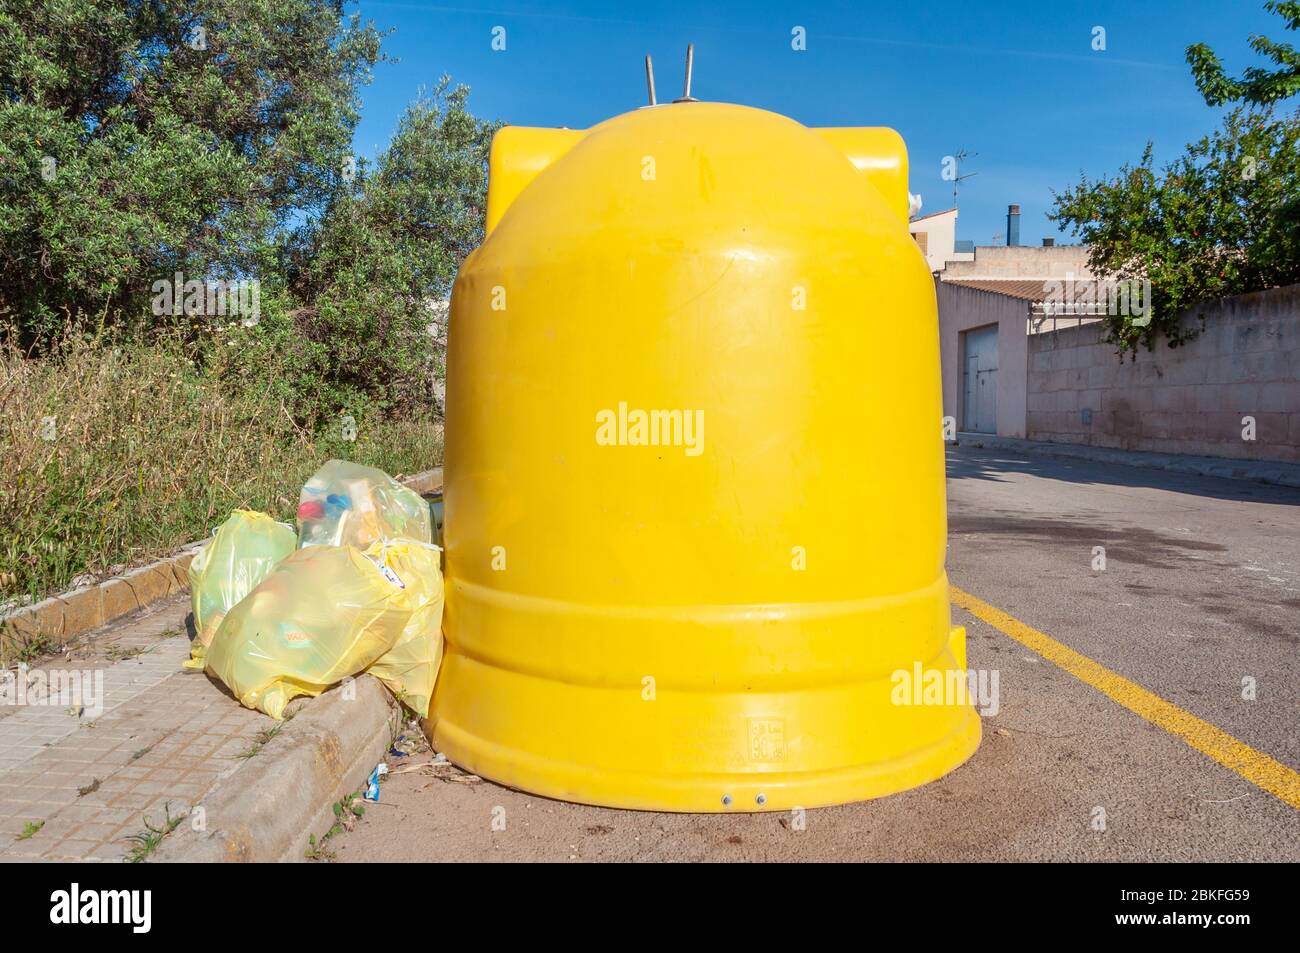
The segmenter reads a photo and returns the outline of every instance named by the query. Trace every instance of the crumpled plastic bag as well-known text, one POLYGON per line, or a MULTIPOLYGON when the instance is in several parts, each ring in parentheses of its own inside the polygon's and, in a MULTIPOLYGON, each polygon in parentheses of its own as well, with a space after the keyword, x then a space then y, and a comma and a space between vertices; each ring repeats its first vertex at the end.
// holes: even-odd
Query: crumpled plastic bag
POLYGON ((397 649, 376 671, 399 697, 423 698, 432 688, 441 651, 442 580, 439 548, 426 543, 402 539, 376 543, 363 552, 353 547, 314 545, 296 550, 277 565, 261 584, 226 614, 206 654, 206 669, 231 690, 241 703, 280 720, 287 702, 299 695, 318 695, 343 679, 358 674, 397 649))
POLYGON ((276 521, 264 513, 237 509, 216 529, 206 545, 196 553, 188 568, 188 580, 192 597, 192 607, 196 636, 191 645, 191 659, 185 667, 202 669, 204 655, 225 615, 263 580, 275 565, 295 551, 298 536, 291 525, 276 521))
POLYGON ((411 619, 391 649, 365 670, 380 679, 400 702, 404 703, 421 718, 427 718, 443 650, 441 627, 443 602, 440 585, 440 596, 412 614, 411 619))
POLYGON ((327 462, 309 479, 302 489, 297 514, 300 548, 316 545, 348 545, 363 549, 382 539, 407 538, 430 544, 433 540, 430 508, 420 495, 378 469, 336 459, 327 462))

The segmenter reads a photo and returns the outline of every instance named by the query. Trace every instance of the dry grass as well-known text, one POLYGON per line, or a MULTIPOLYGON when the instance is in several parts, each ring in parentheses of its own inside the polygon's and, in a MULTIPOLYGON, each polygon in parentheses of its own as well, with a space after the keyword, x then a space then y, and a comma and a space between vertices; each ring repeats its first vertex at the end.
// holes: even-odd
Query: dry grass
POLYGON ((396 476, 425 470, 441 461, 441 430, 432 413, 415 420, 388 420, 358 411, 356 441, 344 441, 338 419, 323 415, 305 424, 294 420, 284 402, 284 372, 271 357, 257 358, 253 374, 236 354, 209 356, 201 368, 183 346, 165 341, 119 348, 72 336, 57 355, 36 360, 0 345, 0 602, 41 598, 49 593, 156 558, 204 535, 236 506, 266 511, 284 519, 292 518, 301 484, 326 459, 338 456, 381 467, 396 476))

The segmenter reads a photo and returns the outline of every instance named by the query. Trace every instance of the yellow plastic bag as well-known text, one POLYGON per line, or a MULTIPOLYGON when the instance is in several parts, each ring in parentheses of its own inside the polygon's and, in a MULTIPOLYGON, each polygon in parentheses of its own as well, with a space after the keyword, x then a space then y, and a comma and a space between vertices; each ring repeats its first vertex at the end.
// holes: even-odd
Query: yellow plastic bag
POLYGON ((192 558, 188 572, 196 637, 191 645, 191 659, 185 667, 202 669, 204 654, 225 614, 266 578, 275 565, 296 550, 297 537, 293 526, 275 521, 264 513, 235 509, 229 518, 213 531, 212 539, 192 558))
MULTIPOLYGON (((428 546, 433 556, 431 567, 422 563, 415 571, 426 574, 431 596, 423 605, 413 611, 410 619, 392 648, 365 670, 380 679, 396 697, 422 718, 427 718, 443 650, 443 642, 441 626, 444 604, 444 587, 440 568, 441 550, 435 546, 428 546)), ((395 547, 401 552, 405 544, 401 541, 387 545, 390 551, 395 547)))
POLYGON ((438 597, 412 614, 411 619, 391 649, 365 670, 380 679, 396 697, 422 718, 427 718, 437 674, 441 661, 443 644, 441 630, 443 599, 440 578, 438 597))
POLYGON ((316 545, 349 545, 364 549, 382 539, 406 538, 426 543, 432 542, 430 506, 414 491, 398 482, 381 470, 341 460, 329 460, 307 482, 302 489, 297 515, 301 547, 316 545))
POLYGON ((348 676, 358 674, 402 643, 398 654, 389 660, 383 672, 409 694, 431 686, 441 648, 440 628, 443 593, 438 547, 409 540, 376 543, 363 553, 354 547, 314 546, 298 549, 278 564, 258 587, 226 614, 206 654, 206 669, 228 686, 242 704, 281 719, 285 705, 297 695, 317 695, 348 676), (425 646, 420 640, 437 640, 437 646, 425 646))

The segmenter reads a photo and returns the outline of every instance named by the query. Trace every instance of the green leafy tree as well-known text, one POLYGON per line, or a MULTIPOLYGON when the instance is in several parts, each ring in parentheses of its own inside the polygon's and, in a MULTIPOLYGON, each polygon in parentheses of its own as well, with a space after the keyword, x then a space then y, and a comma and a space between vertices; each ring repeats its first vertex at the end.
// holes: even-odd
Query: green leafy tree
POLYGON ((347 159, 359 108, 358 89, 380 56, 378 32, 343 12, 343 0, 0 0, 0 315, 17 324, 27 342, 42 340, 77 315, 136 318, 146 313, 151 284, 180 270, 188 278, 228 278, 257 273, 272 259, 278 229, 325 209, 347 159))
MULTIPOLYGON (((1193 336, 1197 329, 1180 321, 1182 313, 1207 299, 1300 282, 1300 114, 1277 117, 1270 106, 1300 91, 1300 51, 1257 34, 1249 39, 1251 47, 1279 68, 1249 67, 1238 79, 1227 76, 1217 55, 1205 43, 1189 46, 1186 53, 1197 87, 1210 106, 1239 101, 1246 104, 1227 114, 1220 129, 1188 147, 1185 154, 1157 172, 1150 143, 1137 165, 1124 165, 1117 176, 1091 181, 1084 175, 1076 186, 1056 196, 1051 218, 1088 244, 1092 271, 1106 279, 1148 281, 1151 289, 1149 324, 1120 313, 1106 316, 1108 338, 1119 345, 1121 354, 1142 344, 1150 349, 1161 336, 1173 347, 1193 336)), ((1264 7, 1282 17, 1288 30, 1300 29, 1300 1, 1271 0, 1264 7)))
MULTIPOLYGON (((1257 105, 1268 105, 1300 93, 1300 51, 1290 44, 1274 42, 1262 35, 1252 35, 1249 41, 1251 48, 1271 61, 1279 68, 1248 67, 1238 79, 1227 76, 1220 59, 1206 44, 1193 44, 1186 49, 1187 60, 1192 69, 1197 87, 1209 105, 1214 106, 1240 101, 1257 105)), ((1295 0, 1269 0, 1264 7, 1283 18, 1287 30, 1300 30, 1300 3, 1295 0)))
POLYGON ((468 87, 454 86, 444 77, 433 92, 409 105, 390 144, 372 166, 363 163, 349 186, 338 190, 324 216, 297 236, 289 270, 295 295, 305 304, 294 316, 299 345, 329 354, 333 366, 320 372, 338 403, 347 402, 355 393, 399 411, 431 404, 436 380, 441 373, 443 320, 439 304, 447 299, 461 260, 483 240, 488 150, 497 125, 476 118, 467 111, 468 87))
POLYGON ((1089 248, 1092 272, 1116 280, 1150 281, 1151 323, 1138 326, 1130 315, 1116 314, 1106 317, 1109 338, 1123 350, 1152 345, 1162 335, 1171 347, 1182 343, 1196 330, 1179 323, 1179 314, 1205 300, 1300 281, 1300 223, 1296 200, 1300 193, 1300 119, 1238 108, 1227 115, 1221 128, 1187 148, 1187 152, 1159 171, 1155 167, 1150 143, 1137 165, 1124 165, 1115 177, 1081 182, 1055 197, 1055 207, 1048 217, 1073 230, 1089 248))

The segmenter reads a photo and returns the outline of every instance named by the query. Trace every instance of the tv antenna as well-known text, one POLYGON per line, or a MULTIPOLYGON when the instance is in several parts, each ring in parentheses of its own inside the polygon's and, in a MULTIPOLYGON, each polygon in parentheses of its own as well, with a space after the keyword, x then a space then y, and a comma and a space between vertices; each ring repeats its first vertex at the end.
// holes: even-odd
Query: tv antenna
POLYGON ((969 153, 963 148, 957 151, 952 157, 954 161, 953 173, 953 204, 955 208, 958 204, 958 189, 961 182, 978 174, 978 171, 967 173, 963 175, 960 171, 962 161, 969 157, 978 156, 978 153, 969 153))

